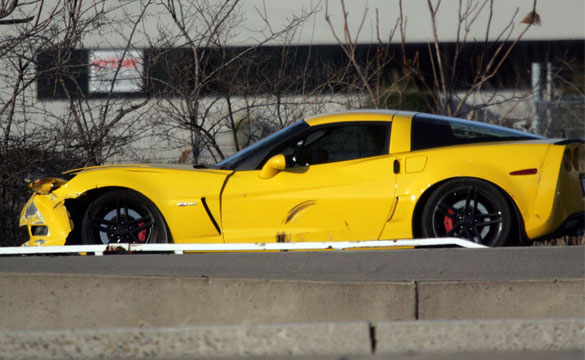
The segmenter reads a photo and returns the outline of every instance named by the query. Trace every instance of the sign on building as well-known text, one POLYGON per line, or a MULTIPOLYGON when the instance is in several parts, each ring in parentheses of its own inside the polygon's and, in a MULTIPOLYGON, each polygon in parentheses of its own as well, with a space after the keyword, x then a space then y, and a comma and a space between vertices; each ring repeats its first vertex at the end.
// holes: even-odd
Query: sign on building
POLYGON ((94 50, 90 52, 89 57, 91 68, 89 82, 89 93, 109 93, 110 91, 114 93, 133 93, 142 91, 142 84, 143 62, 142 51, 138 50, 94 50))

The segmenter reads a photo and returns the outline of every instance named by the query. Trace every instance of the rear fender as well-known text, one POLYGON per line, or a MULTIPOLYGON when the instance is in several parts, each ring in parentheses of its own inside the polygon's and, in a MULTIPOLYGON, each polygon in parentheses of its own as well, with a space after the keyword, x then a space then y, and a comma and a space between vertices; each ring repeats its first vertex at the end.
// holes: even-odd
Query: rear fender
POLYGON ((409 153, 397 154, 400 165, 400 172, 397 177, 397 193, 398 203, 391 219, 391 224, 387 224, 380 238, 406 238, 417 234, 413 229, 417 229, 421 225, 417 223, 420 210, 425 200, 437 185, 451 179, 466 177, 479 179, 490 183, 497 187, 508 199, 512 207, 517 210, 519 225, 532 215, 537 189, 541 180, 540 174, 542 170, 546 153, 551 144, 543 143, 527 144, 482 144, 463 146, 457 146, 417 151, 409 153), (426 165, 416 167, 416 171, 408 172, 407 161, 412 158, 416 158, 418 163, 426 165), (535 173, 517 176, 510 173, 528 169, 536 169, 535 173), (426 158, 426 163, 419 159, 426 158))

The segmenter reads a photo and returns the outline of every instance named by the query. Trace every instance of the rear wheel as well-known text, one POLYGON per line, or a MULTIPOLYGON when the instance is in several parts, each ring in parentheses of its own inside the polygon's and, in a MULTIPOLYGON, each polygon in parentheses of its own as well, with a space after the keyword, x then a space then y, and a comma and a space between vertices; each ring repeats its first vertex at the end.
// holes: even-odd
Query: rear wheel
POLYGON ((167 243, 169 239, 165 222, 157 208, 147 199, 138 193, 128 190, 112 190, 100 196, 91 202, 85 213, 82 223, 81 232, 81 243, 88 244, 131 243, 167 243))
POLYGON ((507 241, 514 223, 512 213, 504 196, 492 185, 484 181, 473 179, 450 180, 439 186, 430 196, 423 209, 421 222, 423 237, 455 237, 467 239, 488 246, 501 246, 507 241))

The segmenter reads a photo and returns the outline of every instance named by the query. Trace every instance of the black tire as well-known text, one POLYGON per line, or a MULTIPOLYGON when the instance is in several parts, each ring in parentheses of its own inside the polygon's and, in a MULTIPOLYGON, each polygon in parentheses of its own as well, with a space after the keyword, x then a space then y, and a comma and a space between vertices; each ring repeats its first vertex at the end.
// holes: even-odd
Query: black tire
POLYGON ((137 243, 165 243, 170 242, 167 227, 162 216, 158 210, 148 199, 133 191, 120 189, 106 192, 90 203, 83 218, 81 228, 81 244, 137 243))
POLYGON ((477 179, 456 179, 442 184, 431 194, 423 208, 421 222, 423 236, 435 238, 444 237, 455 237, 467 239, 491 247, 502 246, 509 238, 513 224, 513 213, 503 195, 491 184, 477 179))

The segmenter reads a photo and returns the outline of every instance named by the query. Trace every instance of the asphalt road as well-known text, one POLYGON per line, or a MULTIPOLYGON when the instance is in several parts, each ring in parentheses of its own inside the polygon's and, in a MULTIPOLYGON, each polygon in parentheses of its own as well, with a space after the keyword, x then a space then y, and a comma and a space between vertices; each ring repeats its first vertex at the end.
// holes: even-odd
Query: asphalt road
POLYGON ((517 248, 463 249, 457 248, 367 251, 240 253, 200 253, 179 255, 165 254, 144 254, 92 256, 44 256, 0 257, 0 272, 7 273, 99 274, 108 275, 196 277, 239 279, 278 279, 328 281, 353 281, 462 280, 497 280, 566 279, 585 278, 585 246, 566 247, 535 247, 517 248))

